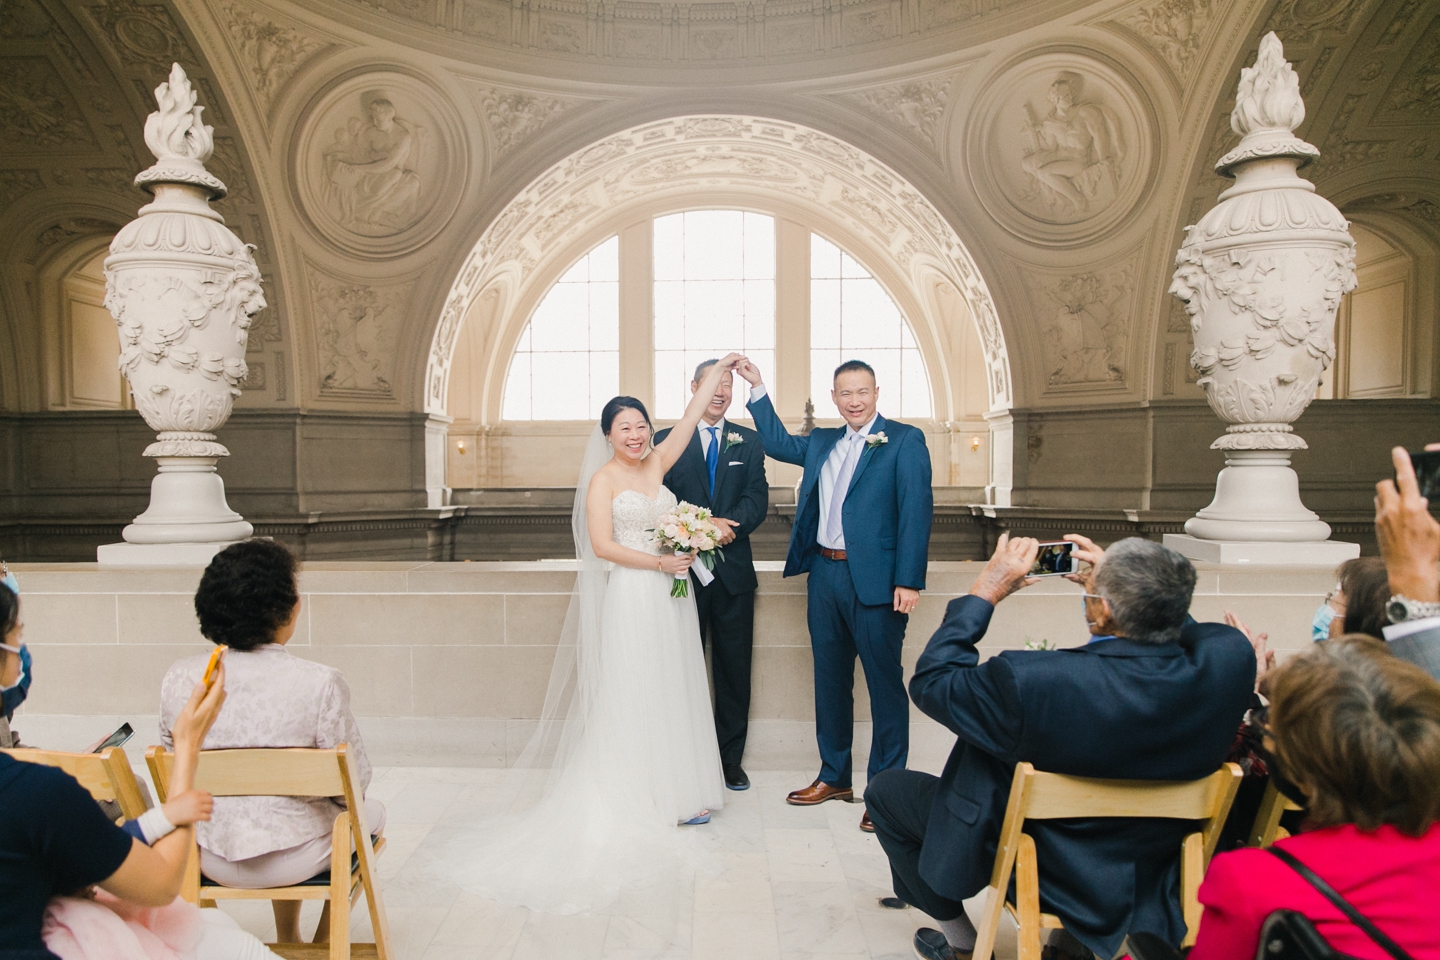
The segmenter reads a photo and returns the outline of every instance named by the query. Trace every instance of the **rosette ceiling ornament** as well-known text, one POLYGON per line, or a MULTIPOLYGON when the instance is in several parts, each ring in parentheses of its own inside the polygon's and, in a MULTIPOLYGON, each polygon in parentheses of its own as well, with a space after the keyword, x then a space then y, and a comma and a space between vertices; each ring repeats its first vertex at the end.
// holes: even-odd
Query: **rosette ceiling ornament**
POLYGON ((1230 426, 1211 448, 1226 451, 1226 466, 1219 475, 1214 501, 1185 524, 1186 533, 1200 540, 1282 542, 1325 541, 1331 528, 1301 503, 1297 476, 1290 465, 1291 451, 1308 447, 1290 426, 1315 397, 1322 375, 1336 357, 1333 335, 1337 308, 1343 295, 1356 286, 1354 242, 1343 214, 1296 171, 1319 156, 1319 150, 1292 134, 1306 116, 1297 75, 1284 57, 1281 42, 1272 31, 1262 39, 1255 67, 1242 69, 1231 126, 1243 139, 1217 162, 1216 171, 1235 180, 1198 224, 1188 227, 1169 291, 1186 304, 1195 346, 1191 359, 1213 411, 1230 426))
POLYGON ((136 407, 158 438, 143 453, 159 463, 148 509, 123 531, 126 543, 100 547, 100 562, 201 562, 220 545, 250 536, 254 528, 229 508, 215 462, 229 453, 212 432, 227 421, 247 371, 244 358, 251 317, 265 306, 260 276, 249 247, 227 228, 208 202, 226 196, 226 186, 204 168, 213 150, 212 128, 201 122, 202 109, 179 63, 155 92, 159 108, 146 119, 145 142, 158 161, 134 180, 155 198, 115 236, 105 263, 106 306, 116 322, 120 341, 120 367, 129 382, 136 407))

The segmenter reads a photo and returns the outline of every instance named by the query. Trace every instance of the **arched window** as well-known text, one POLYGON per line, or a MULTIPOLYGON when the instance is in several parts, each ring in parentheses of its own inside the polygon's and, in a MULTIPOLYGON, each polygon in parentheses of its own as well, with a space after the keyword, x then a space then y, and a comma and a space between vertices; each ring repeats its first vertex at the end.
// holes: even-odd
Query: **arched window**
POLYGON ((859 359, 873 366, 882 392, 881 408, 907 418, 932 418, 933 401, 923 359, 909 328, 890 296, 868 270, 837 246, 816 234, 811 234, 811 278, 811 398, 817 405, 830 396, 834 369, 849 359, 859 359))
POLYGON ((611 237, 578 261, 553 286, 532 315, 513 356, 506 381, 502 415, 506 420, 572 420, 597 419, 605 402, 619 392, 619 237, 611 237))
MULTIPOLYGON (((733 351, 748 355, 765 371, 774 370, 776 246, 774 218, 760 214, 730 210, 703 210, 656 217, 653 228, 654 274, 655 416, 667 419, 680 418, 690 397, 689 387, 697 364, 733 351)), ((745 392, 737 389, 728 415, 745 418, 745 392)))

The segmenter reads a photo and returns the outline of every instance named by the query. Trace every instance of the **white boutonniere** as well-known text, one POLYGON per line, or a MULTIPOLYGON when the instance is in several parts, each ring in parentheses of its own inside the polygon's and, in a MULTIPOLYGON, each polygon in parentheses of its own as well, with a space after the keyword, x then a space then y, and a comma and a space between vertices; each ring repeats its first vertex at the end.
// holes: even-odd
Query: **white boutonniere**
POLYGON ((873 449, 888 443, 888 438, 884 432, 880 431, 866 436, 865 441, 867 447, 873 449))
POLYGON ((722 452, 727 451, 733 446, 745 443, 744 437, 737 432, 731 431, 726 434, 725 441, 725 445, 722 452))

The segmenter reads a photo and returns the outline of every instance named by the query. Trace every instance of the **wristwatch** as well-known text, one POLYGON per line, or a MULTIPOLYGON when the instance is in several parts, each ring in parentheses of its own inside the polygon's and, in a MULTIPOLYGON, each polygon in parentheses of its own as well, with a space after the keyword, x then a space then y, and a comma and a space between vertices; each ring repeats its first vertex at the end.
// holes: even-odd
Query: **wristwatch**
POLYGON ((1440 617, 1440 602, 1426 602, 1410 599, 1402 595, 1398 594, 1391 596, 1386 607, 1387 618, 1393 624, 1433 617, 1440 617))

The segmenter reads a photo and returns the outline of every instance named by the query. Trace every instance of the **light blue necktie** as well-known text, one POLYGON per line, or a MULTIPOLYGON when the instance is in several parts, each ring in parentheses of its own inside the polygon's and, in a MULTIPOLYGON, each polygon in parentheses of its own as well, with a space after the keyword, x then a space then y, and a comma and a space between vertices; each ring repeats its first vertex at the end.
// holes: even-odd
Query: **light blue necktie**
POLYGON ((851 480, 857 465, 862 445, 862 436, 857 433, 849 433, 846 440, 850 445, 844 456, 832 490, 827 520, 827 536, 832 543, 843 541, 843 503, 851 480))
POLYGON ((706 462, 709 480, 709 492, 713 499, 719 454, 718 431, 718 426, 703 428, 709 433, 711 438, 706 454, 706 462))

